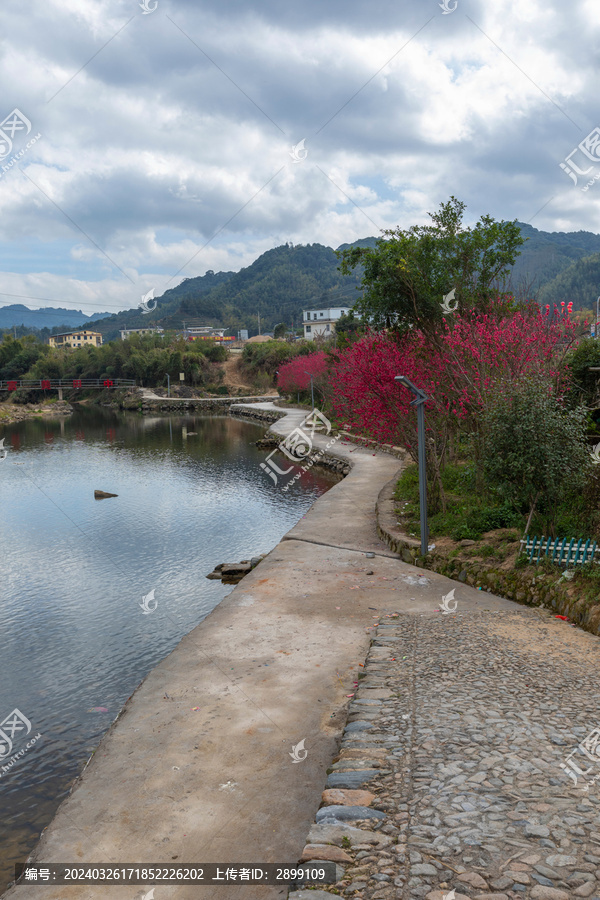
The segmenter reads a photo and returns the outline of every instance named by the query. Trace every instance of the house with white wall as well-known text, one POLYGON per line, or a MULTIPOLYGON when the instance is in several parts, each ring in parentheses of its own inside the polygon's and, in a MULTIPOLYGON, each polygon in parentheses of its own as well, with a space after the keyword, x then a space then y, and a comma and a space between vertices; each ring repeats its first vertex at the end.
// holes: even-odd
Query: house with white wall
POLYGON ((330 337, 335 331, 335 323, 341 316, 349 313, 351 307, 341 307, 339 308, 332 308, 303 311, 303 317, 304 339, 311 340, 318 336, 330 337))

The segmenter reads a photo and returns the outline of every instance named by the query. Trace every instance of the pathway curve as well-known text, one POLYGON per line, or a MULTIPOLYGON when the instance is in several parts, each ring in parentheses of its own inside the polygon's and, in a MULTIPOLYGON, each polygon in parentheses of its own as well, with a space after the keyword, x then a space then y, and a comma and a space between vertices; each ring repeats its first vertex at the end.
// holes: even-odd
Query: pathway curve
MULTIPOLYGON (((354 872, 330 891, 377 900, 441 899, 455 886, 459 897, 522 897, 547 900, 596 895, 596 864, 600 876, 600 828, 594 791, 579 795, 556 766, 595 723, 598 639, 507 601, 404 564, 381 544, 375 533, 375 502, 381 487, 399 472, 398 460, 338 441, 330 451, 354 464, 351 473, 318 501, 292 531, 144 681, 106 737, 37 848, 36 862, 239 863, 279 862, 293 865, 300 857, 314 818, 333 820, 334 832, 311 831, 310 843, 349 855, 354 872), (333 804, 323 813, 321 795, 345 727, 344 750, 330 787, 341 790, 351 768, 371 791, 380 822, 357 837, 352 826, 335 824, 344 814, 333 804), (385 633, 380 625, 357 699, 351 699, 379 619, 395 626, 385 633), (443 616, 438 604, 455 587, 458 612, 443 616), (303 740, 308 757, 295 765, 290 750, 303 740), (346 729, 349 700, 352 722, 346 729)), ((153 900, 220 897, 283 900, 288 890, 281 887, 158 885, 153 900)), ((107 888, 29 885, 10 889, 9 900, 105 900, 107 888)), ((148 887, 110 886, 110 898, 133 900, 147 894, 148 887)), ((271 429, 282 435, 298 425, 306 413, 297 411, 276 422, 271 429)), ((330 892, 301 891, 295 900, 320 900, 330 892)), ((315 445, 323 450, 328 438, 315 437, 315 445)), ((160 628, 160 606, 152 621, 160 628)))

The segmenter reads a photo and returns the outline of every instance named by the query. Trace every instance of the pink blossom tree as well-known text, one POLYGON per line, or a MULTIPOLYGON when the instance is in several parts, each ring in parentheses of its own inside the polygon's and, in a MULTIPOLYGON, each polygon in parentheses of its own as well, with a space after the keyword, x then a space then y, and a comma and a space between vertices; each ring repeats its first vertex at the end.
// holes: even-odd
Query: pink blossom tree
POLYGON ((505 301, 499 301, 488 313, 469 312, 446 323, 434 345, 422 333, 414 331, 397 339, 387 333, 369 334, 339 354, 337 363, 332 367, 329 378, 333 408, 338 419, 349 424, 354 429, 379 441, 404 446, 416 462, 417 456, 416 413, 411 406, 412 394, 393 380, 396 375, 404 374, 427 394, 426 412, 428 476, 436 486, 441 506, 446 509, 440 474, 449 447, 460 432, 474 436, 476 452, 484 439, 482 414, 499 392, 507 392, 520 379, 533 375, 544 379, 549 391, 560 397, 566 385, 566 373, 561 361, 576 335, 576 327, 564 313, 550 316, 536 308, 507 312, 505 301))

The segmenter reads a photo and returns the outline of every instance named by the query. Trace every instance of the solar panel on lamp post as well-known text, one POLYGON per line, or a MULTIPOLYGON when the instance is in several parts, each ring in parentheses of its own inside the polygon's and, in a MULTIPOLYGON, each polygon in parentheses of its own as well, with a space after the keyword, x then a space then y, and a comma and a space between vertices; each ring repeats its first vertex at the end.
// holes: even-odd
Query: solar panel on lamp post
POLYGON ((425 393, 414 385, 407 376, 396 376, 394 380, 410 390, 414 395, 415 399, 410 403, 417 408, 418 446, 419 488, 420 506, 421 553, 424 557, 428 551, 427 493, 426 486, 426 460, 424 407, 427 397, 425 393))

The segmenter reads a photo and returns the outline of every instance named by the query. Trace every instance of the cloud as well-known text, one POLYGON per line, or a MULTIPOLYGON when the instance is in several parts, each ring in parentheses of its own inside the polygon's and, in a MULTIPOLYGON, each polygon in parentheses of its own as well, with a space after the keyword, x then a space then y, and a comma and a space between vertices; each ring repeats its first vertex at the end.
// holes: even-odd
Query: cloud
POLYGON ((86 311, 134 306, 129 298, 161 282, 249 264, 261 252, 286 240, 337 245, 387 228, 427 221, 427 213, 453 194, 466 201, 470 217, 520 218, 546 230, 596 229, 600 184, 583 193, 558 166, 600 119, 597 101, 595 52, 600 22, 595 4, 582 0, 566 5, 538 0, 459 1, 454 13, 444 16, 437 2, 373 3, 344 2, 283 4, 267 1, 254 11, 236 0, 198 5, 188 0, 159 0, 155 13, 144 15, 136 2, 33 1, 27 9, 11 0, 2 9, 7 40, 0 66, 5 112, 19 107, 42 136, 0 179, 0 260, 6 285, 21 293, 72 302, 86 311), (289 150, 304 138, 307 158, 295 165, 289 150))

